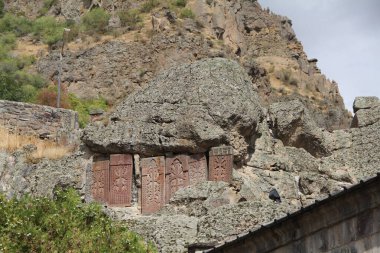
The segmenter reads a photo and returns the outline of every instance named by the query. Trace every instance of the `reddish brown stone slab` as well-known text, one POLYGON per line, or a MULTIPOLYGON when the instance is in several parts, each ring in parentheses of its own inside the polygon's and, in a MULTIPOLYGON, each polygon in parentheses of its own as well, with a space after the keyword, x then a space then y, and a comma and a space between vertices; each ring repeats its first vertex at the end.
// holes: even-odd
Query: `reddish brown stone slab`
POLYGON ((91 190, 93 199, 99 202, 105 203, 108 201, 109 183, 109 161, 107 160, 105 161, 101 161, 95 162, 93 163, 92 176, 92 183, 91 190))
POLYGON ((133 164, 133 160, 132 155, 128 154, 114 154, 110 155, 110 165, 126 165, 133 164))
POLYGON ((207 172, 208 174, 207 167, 207 160, 205 154, 194 154, 196 155, 191 155, 188 160, 189 168, 190 185, 192 185, 196 184, 200 182, 207 181, 207 172))
POLYGON ((119 154, 115 155, 110 155, 110 183, 109 204, 113 206, 131 206, 132 194, 133 167, 133 160, 131 154, 119 154))
POLYGON ((141 164, 142 172, 141 170, 142 182, 141 206, 143 214, 149 214, 158 211, 164 204, 164 195, 165 157, 159 157, 145 158, 141 159, 141 164))
POLYGON ((167 204, 170 199, 177 190, 181 188, 187 187, 189 184, 188 155, 179 155, 172 157, 166 157, 166 165, 165 178, 166 182, 165 189, 166 193, 165 200, 167 204))
POLYGON ((218 147, 216 148, 212 148, 209 154, 209 180, 214 181, 220 181, 231 182, 232 178, 233 160, 233 151, 232 147, 218 147))

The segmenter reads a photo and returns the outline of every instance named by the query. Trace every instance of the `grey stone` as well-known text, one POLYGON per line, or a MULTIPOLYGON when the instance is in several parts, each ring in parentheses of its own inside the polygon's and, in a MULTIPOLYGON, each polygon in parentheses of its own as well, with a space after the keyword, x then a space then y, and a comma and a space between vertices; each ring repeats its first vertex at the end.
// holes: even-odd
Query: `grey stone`
POLYGON ((159 155, 167 152, 182 153, 194 153, 205 152, 212 147, 223 144, 233 146, 236 157, 242 157, 247 154, 248 147, 253 145, 252 138, 257 133, 257 125, 263 118, 262 109, 258 101, 257 95, 250 80, 244 71, 236 62, 219 58, 198 61, 192 64, 187 64, 172 68, 162 73, 144 89, 130 96, 119 106, 111 117, 111 123, 105 127, 89 126, 84 130, 83 141, 95 151, 107 153, 138 153, 142 155, 159 155))
POLYGON ((354 101, 353 106, 354 113, 361 109, 369 109, 374 106, 380 104, 380 101, 378 97, 373 96, 371 97, 356 97, 354 101))
POLYGON ((380 121, 380 103, 370 107, 369 109, 361 109, 357 111, 352 121, 351 126, 351 127, 355 128, 356 127, 363 127, 371 125, 379 121, 380 121))
POLYGON ((303 148, 315 157, 321 157, 329 154, 329 150, 324 145, 322 131, 314 122, 305 106, 298 100, 292 100, 294 101, 276 103, 272 104, 269 109, 269 113, 271 118, 273 131, 275 137, 280 139, 285 145, 299 148, 303 148))

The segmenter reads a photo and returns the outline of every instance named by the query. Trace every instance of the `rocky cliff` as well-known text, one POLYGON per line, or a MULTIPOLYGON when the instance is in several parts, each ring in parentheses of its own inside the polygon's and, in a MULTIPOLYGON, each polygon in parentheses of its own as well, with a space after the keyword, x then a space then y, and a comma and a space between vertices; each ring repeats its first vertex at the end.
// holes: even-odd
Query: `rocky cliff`
MULTIPOLYGON (((114 36, 102 36, 94 40, 90 38, 82 37, 69 44, 64 54, 63 79, 69 90, 81 97, 105 97, 110 104, 116 104, 133 91, 145 86, 157 74, 171 66, 181 63, 188 63, 199 59, 217 56, 237 60, 251 77, 258 90, 263 106, 269 106, 272 102, 288 101, 296 98, 302 100, 319 126, 331 129, 338 129, 349 125, 350 114, 346 111, 336 83, 327 79, 318 68, 316 59, 308 59, 292 28, 291 20, 262 9, 257 1, 238 0, 233 2, 218 0, 207 1, 203 0, 188 0, 186 6, 194 13, 194 18, 182 18, 169 8, 169 1, 158 1, 151 13, 144 14, 142 25, 137 31, 129 31, 128 27, 122 27, 115 31, 114 36)), ((59 1, 53 1, 47 14, 68 20, 79 20, 82 15, 95 6, 100 6, 108 10, 112 15, 112 20, 118 24, 116 12, 120 10, 136 10, 145 2, 132 0, 126 1, 59 1)), ((5 9, 35 17, 44 5, 42 1, 5 1, 5 9)), ((54 51, 41 53, 36 67, 39 72, 48 78, 55 78, 58 52, 54 51)))

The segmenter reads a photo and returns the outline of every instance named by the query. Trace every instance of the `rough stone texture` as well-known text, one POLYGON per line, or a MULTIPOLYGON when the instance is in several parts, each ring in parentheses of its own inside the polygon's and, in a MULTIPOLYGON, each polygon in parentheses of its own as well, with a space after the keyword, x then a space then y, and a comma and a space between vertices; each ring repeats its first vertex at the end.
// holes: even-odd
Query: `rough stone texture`
POLYGON ((378 97, 374 97, 356 97, 354 101, 353 108, 354 113, 361 109, 369 109, 377 105, 380 105, 380 101, 378 97))
POLYGON ((27 163, 27 154, 23 151, 18 151, 12 154, 4 152, 0 152, 0 192, 4 193, 7 197, 19 197, 25 194, 30 194, 34 196, 53 196, 55 190, 60 187, 65 188, 72 187, 80 191, 83 195, 88 194, 90 190, 86 186, 86 167, 91 167, 91 162, 84 158, 79 154, 73 155, 60 160, 53 161, 49 160, 44 160, 37 164, 31 164, 27 163))
POLYGON ((195 242, 197 234, 198 218, 181 215, 170 215, 172 216, 155 217, 149 217, 145 216, 134 219, 130 219, 126 221, 129 227, 141 235, 155 243, 162 253, 176 253, 187 252, 187 245, 195 242))
POLYGON ((363 127, 371 125, 379 121, 380 119, 380 103, 368 109, 361 109, 357 111, 355 115, 351 124, 351 127, 363 127))
POLYGON ((0 100, 0 126, 3 127, 13 133, 25 135, 31 135, 54 140, 64 145, 78 143, 79 139, 79 132, 78 115, 75 111, 63 109, 58 109, 53 107, 24 103, 10 101, 0 100))
MULTIPOLYGON (((199 59, 218 56, 237 60, 250 76, 257 87, 261 100, 266 106, 275 101, 298 98, 304 100, 318 126, 330 129, 342 128, 349 124, 350 114, 346 111, 336 83, 330 81, 318 70, 315 60, 308 60, 300 42, 296 38, 289 19, 262 9, 257 1, 229 1, 215 0, 209 3, 203 0, 190 0, 187 5, 196 15, 195 21, 187 19, 178 21, 165 9, 155 9, 154 14, 167 25, 152 34, 153 27, 149 21, 138 34, 128 33, 124 36, 95 43, 78 40, 64 54, 62 79, 68 90, 83 98, 103 96, 111 104, 117 103, 132 92, 144 86, 163 70, 180 62, 188 63, 199 59), (275 74, 284 70, 291 70, 291 76, 297 83, 293 86, 275 79, 275 74), (284 93, 288 88, 292 89, 284 93)), ((77 20, 86 12, 90 6, 78 1, 61 1, 51 7, 49 14, 77 20)), ((51 51, 37 62, 37 70, 47 78, 55 78, 56 63, 59 56, 58 51, 51 51)), ((143 2, 135 0, 115 1, 101 1, 102 7, 114 14, 113 10, 128 10, 132 8, 138 8, 143 2)), ((43 1, 32 1, 18 0, 17 4, 6 0, 6 9, 14 8, 33 16, 43 1)), ((124 32, 128 27, 122 27, 124 32)))
POLYGON ((323 146, 322 131, 315 123, 304 105, 299 100, 295 100, 288 102, 275 103, 271 105, 269 111, 273 127, 273 132, 274 136, 282 140, 285 145, 301 148, 302 147, 314 156, 319 157, 324 156, 329 154, 329 151, 323 146))
POLYGON ((236 62, 219 58, 214 59, 201 60, 189 65, 187 64, 172 68, 158 76, 148 87, 130 96, 121 104, 110 118, 112 122, 106 127, 92 125, 87 127, 83 136, 83 141, 95 151, 101 152, 136 153, 147 155, 158 155, 166 152, 185 153, 193 153, 206 152, 209 148, 223 144, 234 146, 236 156, 241 157, 247 154, 248 148, 252 143, 252 138, 256 133, 257 124, 263 119, 262 110, 251 82, 245 72, 236 62))

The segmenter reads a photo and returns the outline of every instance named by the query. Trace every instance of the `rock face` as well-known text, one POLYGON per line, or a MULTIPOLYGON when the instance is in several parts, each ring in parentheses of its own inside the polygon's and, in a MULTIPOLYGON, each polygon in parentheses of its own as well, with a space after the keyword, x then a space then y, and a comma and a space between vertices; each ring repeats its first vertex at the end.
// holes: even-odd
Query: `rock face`
MULTIPOLYGON (((156 214, 149 217, 129 216, 115 212, 113 217, 126 221, 132 229, 137 231, 145 237, 155 242, 163 252, 186 252, 184 244, 217 242, 221 240, 227 240, 258 225, 280 217, 301 207, 312 203, 357 182, 361 179, 373 176, 377 173, 380 162, 380 152, 378 142, 380 138, 380 121, 374 117, 372 124, 360 126, 354 128, 329 132, 324 129, 318 128, 304 105, 298 101, 283 102, 272 105, 267 115, 268 123, 264 121, 258 124, 258 134, 255 144, 255 148, 246 164, 240 167, 236 167, 233 173, 233 180, 231 184, 220 182, 205 182, 182 189, 176 192, 168 204, 156 214), (153 224, 166 224, 176 230, 180 227, 184 234, 176 233, 169 233, 166 237, 160 232, 161 228, 153 224), (273 188, 277 189, 282 201, 281 205, 268 199, 268 192, 273 188), (193 226, 184 225, 190 217, 193 226), (166 245, 161 245, 164 240, 166 245), (168 217, 172 218, 169 222, 168 217)), ((377 110, 377 105, 365 109, 360 109, 357 113, 364 111, 370 115, 377 110)))
POLYGON ((211 147, 224 144, 233 146, 240 158, 248 153, 248 147, 252 147, 258 124, 263 118, 262 109, 252 83, 246 73, 236 62, 220 58, 200 60, 192 64, 187 64, 172 68, 162 73, 144 89, 130 96, 119 106, 111 117, 111 123, 106 127, 94 125, 87 127, 82 140, 95 151, 106 153, 138 153, 142 155, 158 155, 166 152, 183 153, 194 153, 205 152, 211 147))
POLYGON ((54 161, 44 160, 37 164, 32 164, 27 161, 28 154, 24 151, 18 151, 11 154, 6 152, 0 151, 0 192, 5 194, 8 197, 19 197, 25 194, 29 194, 35 196, 53 196, 55 190, 60 187, 64 188, 71 187, 78 190, 84 195, 86 194, 86 172, 87 166, 91 166, 91 162, 80 155, 73 155, 60 160, 54 161))
MULTIPOLYGON (((171 12, 162 4, 144 18, 153 18, 153 22, 147 22, 137 33, 133 31, 112 39, 108 38, 92 43, 79 39, 67 45, 63 61, 62 79, 69 91, 82 98, 104 97, 110 104, 116 104, 134 91, 146 85, 160 72, 179 63, 189 63, 203 58, 220 57, 236 60, 247 72, 257 87, 262 105, 267 107, 274 102, 301 99, 319 126, 330 130, 348 127, 351 117, 345 108, 336 83, 328 80, 316 66, 316 59, 308 59, 292 28, 292 23, 289 19, 262 9, 257 1, 189 0, 186 8, 192 9, 196 19, 182 19, 171 12)), ((99 1, 56 1, 48 13, 68 19, 79 20, 81 15, 87 12, 91 4, 99 1)), ((59 54, 56 50, 38 60, 37 70, 47 78, 55 78, 56 64, 59 54)), ((123 10, 138 9, 143 2, 135 0, 101 1, 101 7, 114 14, 113 10, 123 10)), ((35 6, 31 14, 35 13, 43 0, 31 5, 30 1, 20 0, 19 9, 23 11, 25 6, 35 6)), ((16 8, 15 4, 6 0, 6 9, 16 8)), ((125 31, 126 27, 120 27, 125 31)))

